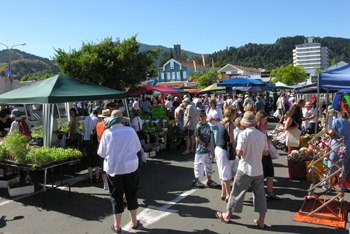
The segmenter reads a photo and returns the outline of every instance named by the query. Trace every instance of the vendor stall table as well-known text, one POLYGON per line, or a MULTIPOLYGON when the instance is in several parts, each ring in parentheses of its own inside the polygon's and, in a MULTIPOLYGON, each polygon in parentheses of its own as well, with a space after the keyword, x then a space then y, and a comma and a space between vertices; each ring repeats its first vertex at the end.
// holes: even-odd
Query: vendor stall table
MULTIPOLYGON (((72 160, 65 160, 56 162, 41 166, 42 167, 37 167, 33 170, 36 170, 44 171, 44 176, 43 180, 44 180, 43 184, 44 200, 44 208, 46 208, 46 200, 47 182, 47 175, 48 169, 51 169, 56 167, 60 167, 60 184, 56 185, 55 185, 53 179, 51 182, 51 187, 48 188, 51 189, 57 188, 64 185, 68 186, 69 190, 69 198, 71 195, 71 188, 69 183, 63 183, 63 165, 72 165, 77 163, 80 162, 80 159, 74 159, 72 160)), ((0 161, 0 165, 5 166, 21 169, 30 170, 32 170, 32 165, 28 164, 20 164, 13 161, 7 160, 3 160, 5 161, 0 161)))

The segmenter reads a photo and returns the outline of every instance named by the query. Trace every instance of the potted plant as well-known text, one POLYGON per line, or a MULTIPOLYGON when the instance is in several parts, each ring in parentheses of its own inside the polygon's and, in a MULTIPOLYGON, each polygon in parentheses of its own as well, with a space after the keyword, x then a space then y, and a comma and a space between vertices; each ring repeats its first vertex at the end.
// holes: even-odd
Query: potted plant
POLYGON ((180 146, 184 138, 184 134, 183 130, 180 129, 180 127, 174 124, 168 126, 167 137, 167 141, 169 145, 169 149, 172 150, 176 149, 179 145, 180 146))
POLYGON ((17 131, 14 132, 10 134, 7 134, 3 141, 3 145, 5 148, 7 152, 7 159, 13 160, 17 163, 26 163, 26 158, 27 154, 29 151, 27 138, 23 135, 21 134, 17 131))
POLYGON ((25 194, 32 193, 35 191, 34 186, 29 175, 29 174, 22 180, 21 181, 21 177, 17 177, 12 180, 9 181, 8 186, 8 191, 10 196, 16 196, 25 194))

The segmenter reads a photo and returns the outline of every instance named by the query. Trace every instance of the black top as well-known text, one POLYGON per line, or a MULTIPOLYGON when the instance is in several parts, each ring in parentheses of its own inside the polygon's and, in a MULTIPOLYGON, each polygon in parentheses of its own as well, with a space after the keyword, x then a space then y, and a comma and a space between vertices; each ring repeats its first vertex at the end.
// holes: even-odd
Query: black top
POLYGON ((0 128, 1 136, 3 137, 9 132, 4 129, 6 128, 10 129, 12 121, 11 118, 8 118, 5 124, 4 122, 0 120, 0 128))
MULTIPOLYGON (((227 130, 224 125, 220 124, 219 124, 218 128, 217 142, 217 146, 225 150, 227 150, 227 143, 230 142, 229 137, 228 131, 227 130)), ((225 125, 229 123, 227 121, 227 123, 225 125)))

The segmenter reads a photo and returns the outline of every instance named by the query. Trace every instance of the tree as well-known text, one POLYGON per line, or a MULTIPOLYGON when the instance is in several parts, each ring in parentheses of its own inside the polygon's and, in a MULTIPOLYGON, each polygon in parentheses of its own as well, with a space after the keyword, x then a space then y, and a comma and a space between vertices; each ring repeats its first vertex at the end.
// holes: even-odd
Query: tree
POLYGON ((100 44, 87 43, 83 43, 80 50, 73 49, 68 53, 61 49, 55 49, 54 59, 60 68, 63 74, 80 80, 89 82, 118 90, 123 90, 127 87, 134 87, 139 85, 141 81, 145 80, 149 69, 160 52, 159 50, 150 50, 140 53, 139 50, 140 44, 136 40, 136 36, 134 36, 121 42, 118 40, 113 43, 111 38, 106 38, 100 44))
POLYGON ((195 71, 194 73, 194 77, 197 83, 197 88, 202 89, 214 83, 214 79, 217 75, 217 71, 213 69, 212 68, 209 72, 205 72, 195 71))
POLYGON ((303 82, 305 82, 308 77, 308 75, 305 70, 302 66, 294 66, 291 64, 287 66, 281 66, 277 68, 272 70, 270 74, 270 77, 272 77, 272 82, 275 83, 277 82, 281 82, 289 86, 290 86, 303 82))

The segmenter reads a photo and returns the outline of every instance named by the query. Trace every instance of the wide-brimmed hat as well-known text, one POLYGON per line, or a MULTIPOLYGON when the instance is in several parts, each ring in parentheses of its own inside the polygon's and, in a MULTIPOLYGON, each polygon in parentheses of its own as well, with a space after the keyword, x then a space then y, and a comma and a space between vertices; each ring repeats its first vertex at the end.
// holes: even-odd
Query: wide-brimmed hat
POLYGON ((306 102, 305 105, 307 107, 312 107, 312 103, 310 102, 306 102))
POLYGON ((111 117, 119 117, 119 118, 121 122, 125 122, 129 121, 129 118, 123 116, 123 112, 120 110, 113 110, 111 114, 111 117))
POLYGON ((182 102, 185 102, 190 103, 191 102, 189 98, 184 98, 182 102))
POLYGON ((111 116, 111 113, 109 109, 103 109, 102 112, 102 114, 98 115, 98 117, 105 118, 107 118, 111 116))
POLYGON ((250 111, 246 111, 243 116, 243 117, 240 122, 242 126, 249 127, 254 127, 256 125, 256 121, 254 113, 250 111))

